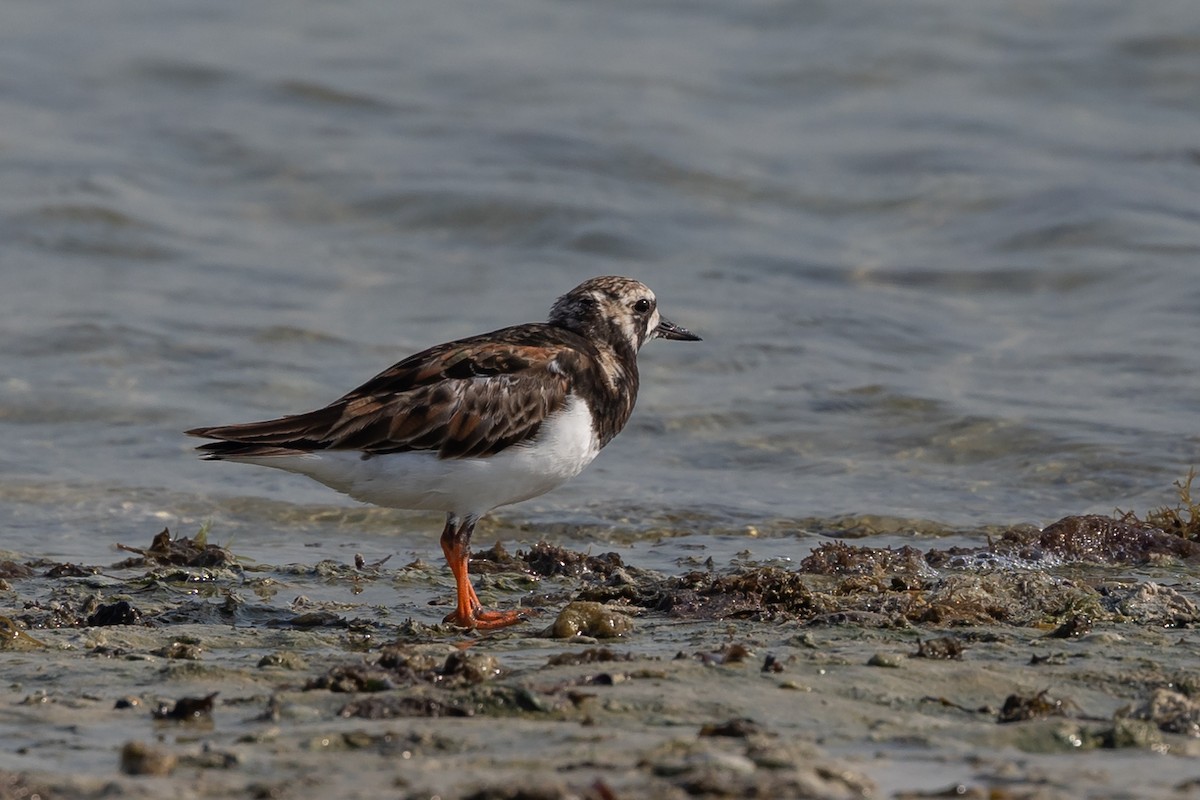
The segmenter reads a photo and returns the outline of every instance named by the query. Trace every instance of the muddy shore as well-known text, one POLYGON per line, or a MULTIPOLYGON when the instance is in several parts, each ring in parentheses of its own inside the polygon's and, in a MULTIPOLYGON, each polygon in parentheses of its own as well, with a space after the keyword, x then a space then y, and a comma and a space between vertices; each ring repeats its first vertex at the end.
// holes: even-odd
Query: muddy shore
POLYGON ((17 553, 0 558, 2 612, 0 798, 164 797, 345 798, 938 797, 1039 798, 1200 797, 1200 689, 1196 544, 1141 522, 1075 516, 1042 531, 1016 529, 977 548, 872 548, 830 539, 792 569, 751 564, 709 565, 672 575, 644 570, 614 554, 583 555, 543 543, 509 555, 500 545, 478 553, 472 565, 484 602, 538 608, 535 618, 503 632, 478 636, 441 625, 450 578, 441 565, 319 561, 306 565, 248 564, 203 537, 160 537, 125 548, 122 561, 101 566, 51 563, 17 553))

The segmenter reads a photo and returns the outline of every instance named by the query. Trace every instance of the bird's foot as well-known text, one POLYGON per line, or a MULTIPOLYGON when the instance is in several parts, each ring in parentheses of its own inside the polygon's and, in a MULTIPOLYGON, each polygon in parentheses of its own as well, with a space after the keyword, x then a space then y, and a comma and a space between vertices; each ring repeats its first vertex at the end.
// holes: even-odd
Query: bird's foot
POLYGON ((520 623, 536 613, 534 609, 522 609, 507 611, 490 611, 478 608, 466 614, 456 611, 446 616, 442 622, 468 629, 485 630, 494 630, 520 623))

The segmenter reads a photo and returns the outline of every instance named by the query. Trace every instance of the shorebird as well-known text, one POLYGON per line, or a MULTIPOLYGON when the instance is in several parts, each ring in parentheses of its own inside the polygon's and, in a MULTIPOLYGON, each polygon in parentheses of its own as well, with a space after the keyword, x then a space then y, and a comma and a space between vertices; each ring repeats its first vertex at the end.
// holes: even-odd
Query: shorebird
POLYGON ((556 300, 545 323, 528 323, 441 344, 408 357, 321 409, 266 421, 191 429, 189 435, 216 440, 197 447, 206 459, 250 463, 302 474, 360 501, 388 507, 446 512, 441 546, 456 583, 457 607, 444 621, 468 629, 495 629, 521 622, 530 610, 494 611, 483 609, 468 576, 470 540, 477 521, 492 509, 539 496, 581 472, 622 429, 634 409, 639 383, 637 352, 654 338, 695 341, 700 337, 660 316, 654 293, 642 283, 622 276, 591 278, 556 300))

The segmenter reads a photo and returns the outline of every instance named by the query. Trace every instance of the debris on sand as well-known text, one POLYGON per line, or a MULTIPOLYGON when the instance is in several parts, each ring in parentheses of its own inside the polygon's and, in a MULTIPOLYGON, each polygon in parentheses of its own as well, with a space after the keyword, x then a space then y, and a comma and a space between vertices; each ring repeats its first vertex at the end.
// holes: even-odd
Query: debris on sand
POLYGON ((1200 701, 1174 690, 1160 687, 1153 690, 1150 696, 1129 715, 1130 718, 1151 722, 1160 730, 1167 733, 1178 734, 1193 738, 1200 738, 1200 701))
POLYGON ((198 532, 195 538, 181 537, 172 539, 169 530, 165 527, 159 534, 155 535, 149 548, 139 548, 117 543, 117 547, 122 550, 138 554, 140 558, 128 559, 113 566, 120 569, 150 566, 181 566, 206 568, 223 567, 236 563, 236 558, 228 549, 207 542, 207 529, 203 528, 198 532))
POLYGON ((1050 717, 1063 717, 1068 716, 1068 710, 1074 707, 1073 703, 1051 697, 1045 689, 1035 695, 1030 696, 1017 694, 1013 694, 1007 697, 998 715, 997 722, 1002 723, 1010 723, 1050 717))
MULTIPOLYGON (((429 603, 450 580, 446 572, 345 554, 317 563, 239 566, 204 534, 174 540, 166 530, 122 565, 103 569, 44 561, 0 561, 0 588, 8 609, 0 620, 0 647, 9 651, 1 677, 11 689, 11 752, 25 763, 79 763, 76 772, 0 773, 0 797, 188 794, 201 772, 210 796, 448 796, 485 798, 806 797, 933 796, 905 791, 915 746, 924 765, 970 778, 955 796, 1033 796, 1050 784, 1098 798, 1116 793, 1162 796, 1187 783, 1200 748, 1200 683, 1192 663, 1200 643, 1195 547, 1190 498, 1171 516, 1068 516, 1041 531, 1025 526, 957 540, 964 548, 920 536, 897 548, 826 539, 796 562, 740 554, 723 564, 698 559, 667 574, 542 542, 511 554, 497 546, 476 555, 488 594, 522 594, 526 605, 557 610, 563 638, 540 638, 532 623, 502 632, 463 632, 438 623, 446 609, 429 603), (1128 760, 1118 773, 1104 773, 1107 747, 1190 757, 1128 760), (824 743, 870 757, 835 758, 824 743), (618 650, 592 640, 623 633, 618 650), (1089 718, 1070 696, 1103 715, 1089 718)), ((919 793, 945 788, 921 768, 919 793)))
POLYGON ((184 697, 173 703, 162 703, 151 713, 155 720, 169 720, 181 722, 194 722, 211 717, 217 692, 213 692, 203 697, 184 697))
POLYGON ((99 605, 86 619, 86 625, 96 627, 118 625, 135 625, 141 621, 142 614, 126 600, 121 600, 115 603, 99 605))

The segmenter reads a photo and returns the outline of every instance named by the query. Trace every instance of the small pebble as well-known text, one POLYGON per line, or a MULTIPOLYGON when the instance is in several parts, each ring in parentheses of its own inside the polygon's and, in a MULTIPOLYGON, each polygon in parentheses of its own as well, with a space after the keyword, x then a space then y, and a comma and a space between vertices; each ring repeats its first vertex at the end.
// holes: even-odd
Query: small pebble
POLYGON ((876 653, 867 661, 867 665, 871 666, 887 668, 897 668, 901 667, 904 661, 904 656, 899 654, 891 653, 876 653))
POLYGON ((165 750, 141 742, 131 741, 123 745, 120 756, 120 767, 122 772, 129 775, 169 776, 174 771, 178 763, 178 757, 165 750))
POLYGON ((578 601, 567 604, 555 621, 544 633, 552 638, 572 638, 582 636, 601 638, 613 638, 625 635, 633 629, 633 620, 623 613, 613 610, 598 602, 578 601))

